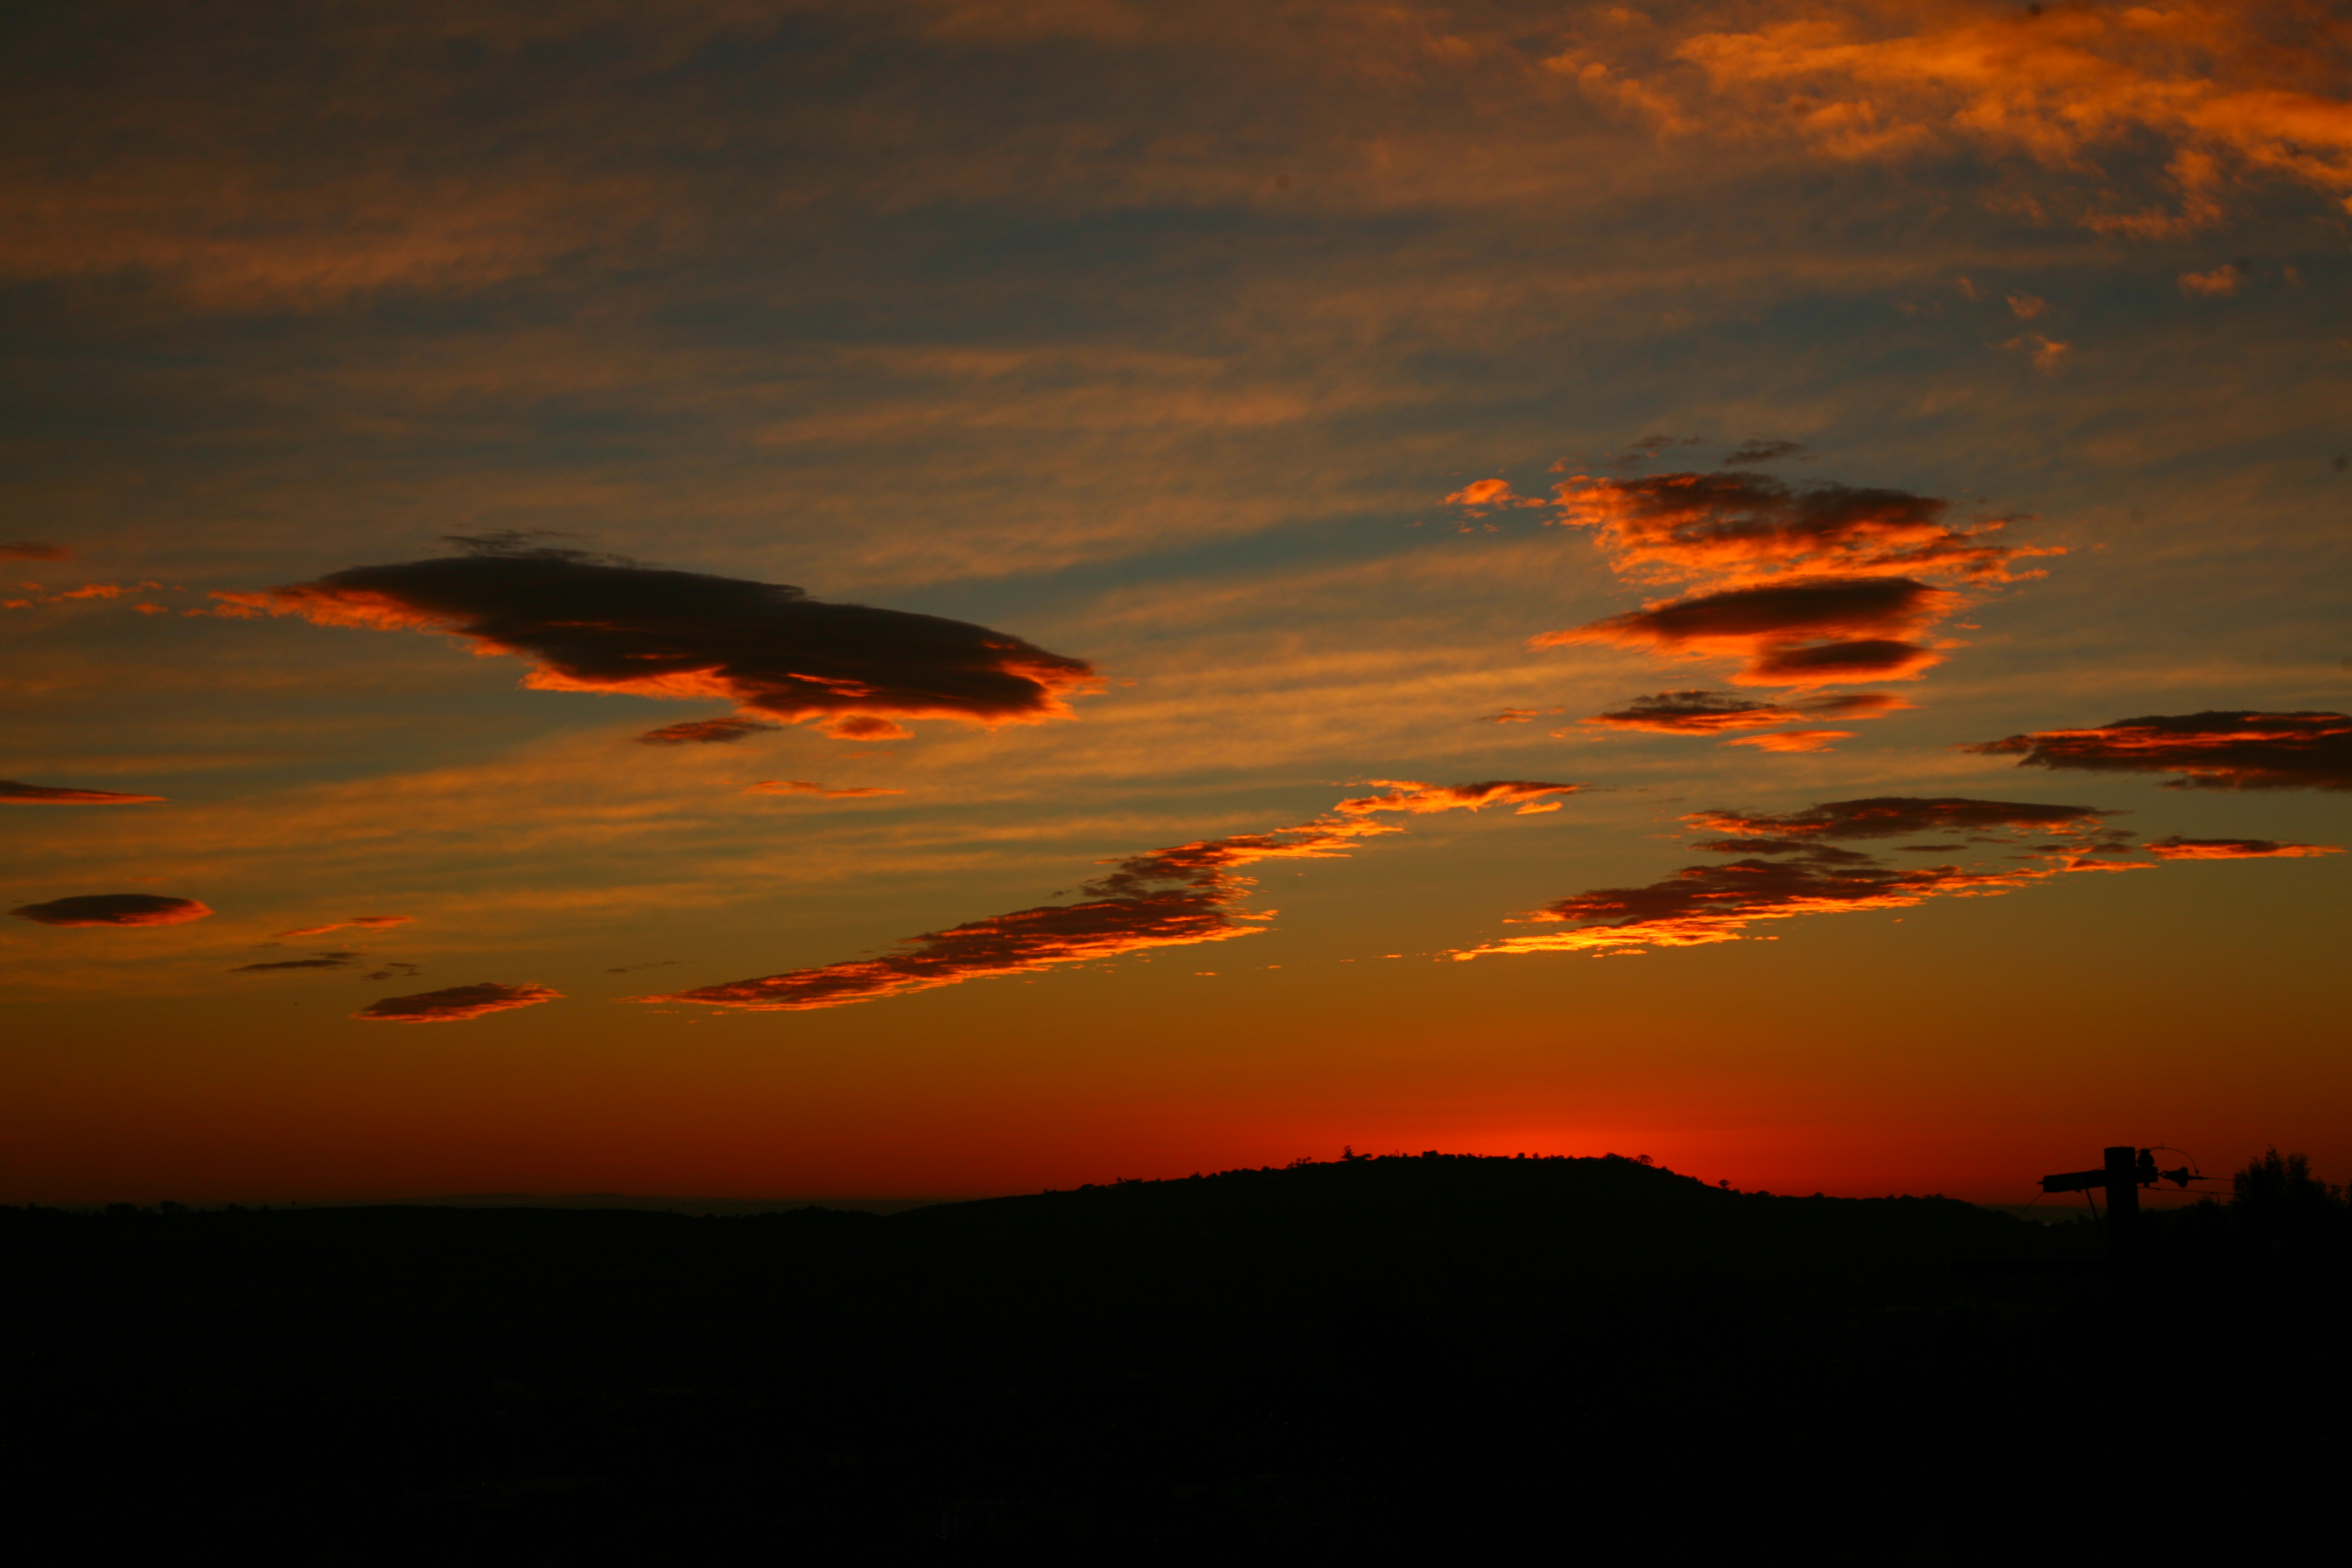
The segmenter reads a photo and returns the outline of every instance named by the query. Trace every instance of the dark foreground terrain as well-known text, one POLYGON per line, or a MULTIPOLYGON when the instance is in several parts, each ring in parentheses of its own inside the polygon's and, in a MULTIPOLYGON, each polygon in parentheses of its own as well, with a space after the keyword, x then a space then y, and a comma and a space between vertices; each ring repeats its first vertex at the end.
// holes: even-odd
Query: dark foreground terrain
POLYGON ((1377 1560, 2074 1563, 2127 1550, 2161 1563, 2256 1563, 2340 1551, 2347 1356, 2347 1210, 2316 1184, 2153 1218, 2147 1266, 2118 1276, 2090 1224, 2036 1226, 1948 1199, 1837 1200, 1729 1193, 1622 1158, 1518 1160, 1432 1156, 1339 1162, 934 1207, 889 1217, 815 1210, 742 1217, 533 1209, 361 1208, 208 1212, 0 1210, 9 1280, 4 1472, 14 1536, 62 1526, 79 1562, 155 1551, 260 1560, 1172 1562, 1377 1560))

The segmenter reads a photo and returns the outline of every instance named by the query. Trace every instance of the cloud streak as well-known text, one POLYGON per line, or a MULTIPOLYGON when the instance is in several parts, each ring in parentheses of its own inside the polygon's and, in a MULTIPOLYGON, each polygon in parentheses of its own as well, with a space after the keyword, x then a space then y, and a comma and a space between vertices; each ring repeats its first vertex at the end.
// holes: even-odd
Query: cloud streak
POLYGON ((168 797, 57 786, 45 786, 7 780, 0 780, 0 804, 36 805, 114 805, 162 803, 168 797))
POLYGON ((361 955, 356 950, 333 950, 313 953, 310 958, 259 963, 236 966, 226 972, 231 973, 316 970, 335 970, 354 967, 361 955))
POLYGON ((563 994, 541 984, 506 984, 485 982, 420 994, 383 998, 351 1016, 359 1020, 416 1023, 464 1021, 495 1013, 531 1005, 560 998, 563 994))
POLYGON ((414 917, 396 915, 371 915, 352 917, 339 921, 272 933, 277 938, 312 936, 346 929, 382 930, 414 922, 414 917))
POLYGON ((2258 839, 2186 838, 2175 836, 2149 841, 2143 847, 2166 860, 2183 859, 2204 860, 2315 857, 2344 853, 2343 847, 2258 839))
POLYGON ((782 781, 765 780, 757 782, 746 787, 745 793, 781 795, 802 795, 831 799, 901 795, 908 793, 904 790, 870 786, 835 788, 809 781, 795 780, 782 781))
POLYGON ((1382 812, 1417 815, 1517 803, 1521 814, 1558 808, 1550 797, 1582 786, 1516 780, 1443 786, 1414 781, 1377 781, 1391 793, 1341 801, 1329 814, 1295 826, 1172 846, 1118 860, 1107 874, 1082 884, 1083 901, 1028 908, 906 939, 882 956, 627 1000, 660 1004, 694 1004, 752 1011, 799 1011, 837 1006, 1165 947, 1229 940, 1253 934, 1278 911, 1238 909, 1254 882, 1240 868, 1264 861, 1345 858, 1361 838, 1401 830, 1369 818, 1382 812))
POLYGON ((210 916, 214 911, 200 901, 183 898, 137 893, 71 896, 17 907, 8 912, 16 917, 54 927, 142 927, 186 923, 210 916))
MULTIPOLYGON (((2115 858, 2135 853, 2128 836, 2107 827, 2094 808, 1940 797, 1874 797, 1826 803, 1796 813, 1700 812, 1682 819, 1695 826, 1734 835, 1692 845, 1702 852, 1741 857, 1727 862, 1685 867, 1647 886, 1597 889, 1563 899, 1507 922, 1555 928, 1455 951, 1456 959, 1545 952, 1620 952, 1753 940, 1749 927, 1801 916, 1908 908, 1936 898, 1999 896, 2074 872, 2148 869, 2151 863, 2115 858), (2007 853, 2028 863, 1983 869, 1953 863, 1917 868, 1892 868, 1872 855, 1831 844, 1830 839, 1874 839, 1934 831, 1973 836, 1964 842, 1902 845, 1900 850, 1967 853, 1969 843, 2014 844, 2013 837, 1982 836, 1986 828, 2021 829, 2056 836, 2007 853)), ((2144 846, 2163 860, 2297 858, 2342 852, 2336 847, 2254 840, 2167 838, 2144 846)))
POLYGON ((819 722, 839 739, 880 739, 906 733, 897 719, 951 719, 987 727, 1071 717, 1066 697, 1098 688, 1093 667, 985 627, 929 616, 810 599, 797 587, 613 562, 571 550, 527 549, 491 540, 477 553, 391 565, 354 567, 315 581, 250 593, 217 593, 224 614, 298 616, 321 625, 443 633, 467 641, 477 654, 520 657, 531 666, 523 684, 532 689, 736 701, 751 719, 819 722))
POLYGON ((2331 711, 2250 712, 2236 710, 2131 718, 2094 728, 2029 732, 1959 748, 1977 754, 2018 756, 2018 765, 2077 771, 2173 773, 2166 788, 2252 790, 2293 789, 2352 790, 2352 717, 2331 711))

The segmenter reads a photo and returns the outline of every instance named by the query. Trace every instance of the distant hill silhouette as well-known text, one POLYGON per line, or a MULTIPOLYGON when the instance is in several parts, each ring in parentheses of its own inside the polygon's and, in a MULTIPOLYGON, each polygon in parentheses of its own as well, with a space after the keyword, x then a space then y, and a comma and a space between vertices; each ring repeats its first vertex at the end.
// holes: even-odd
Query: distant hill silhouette
POLYGON ((2161 1216, 2158 1262, 2131 1279, 2106 1279, 2094 1226, 2039 1226, 1944 1198, 1842 1199, 1733 1193, 1633 1161, 1424 1155, 1309 1163, 939 1205, 887 1216, 813 1207, 750 1216, 541 1206, 0 1212, 11 1381, 0 1418, 15 1521, 68 1520, 89 1555, 151 1541, 226 1540, 266 1559, 408 1554, 713 1562, 782 1554, 832 1561, 1203 1562, 1626 1552, 1669 1563, 1792 1555, 1812 1563, 2036 1563, 2133 1544, 2136 1515, 2114 1500, 2146 1494, 2149 1544, 2229 1562, 2287 1553, 2300 1500, 2329 1497, 2327 1448, 2243 1440, 2340 1409, 2347 1388, 2342 1199, 2281 1160, 2234 1204, 2161 1216), (2085 1506, 2053 1515, 2049 1476, 2085 1506))

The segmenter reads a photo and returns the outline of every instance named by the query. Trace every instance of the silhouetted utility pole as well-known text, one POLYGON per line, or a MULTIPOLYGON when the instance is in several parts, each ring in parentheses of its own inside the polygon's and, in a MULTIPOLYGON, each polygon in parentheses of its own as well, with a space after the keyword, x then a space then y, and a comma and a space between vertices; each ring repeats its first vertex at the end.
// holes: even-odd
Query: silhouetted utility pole
POLYGON ((2044 1193, 2063 1193, 2105 1187, 2107 1194, 2107 1225, 2111 1256, 2122 1263, 2137 1258, 2139 1240, 2137 1189, 2164 1178, 2185 1189, 2191 1181, 2207 1179, 2185 1167, 2171 1171, 2158 1171, 2152 1150, 2114 1145, 2104 1150, 2104 1163, 2101 1169, 2043 1176, 2041 1185, 2044 1193))

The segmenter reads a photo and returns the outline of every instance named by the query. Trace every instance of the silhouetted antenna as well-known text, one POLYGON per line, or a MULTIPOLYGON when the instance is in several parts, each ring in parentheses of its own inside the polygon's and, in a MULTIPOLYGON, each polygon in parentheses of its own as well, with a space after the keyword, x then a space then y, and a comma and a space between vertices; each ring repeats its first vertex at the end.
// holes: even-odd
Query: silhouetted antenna
POLYGON ((2044 1194, 2083 1191, 2097 1215, 2097 1208, 2089 1193, 2105 1187, 2107 1196, 2107 1230, 2112 1256, 2123 1260, 2137 1256, 2139 1188, 2168 1179, 2184 1190, 2191 1182, 2213 1179, 2185 1166, 2170 1171, 2158 1170, 2154 1149, 2112 1146, 2104 1150, 2104 1164, 2098 1169, 2043 1176, 2040 1184, 2044 1194))

